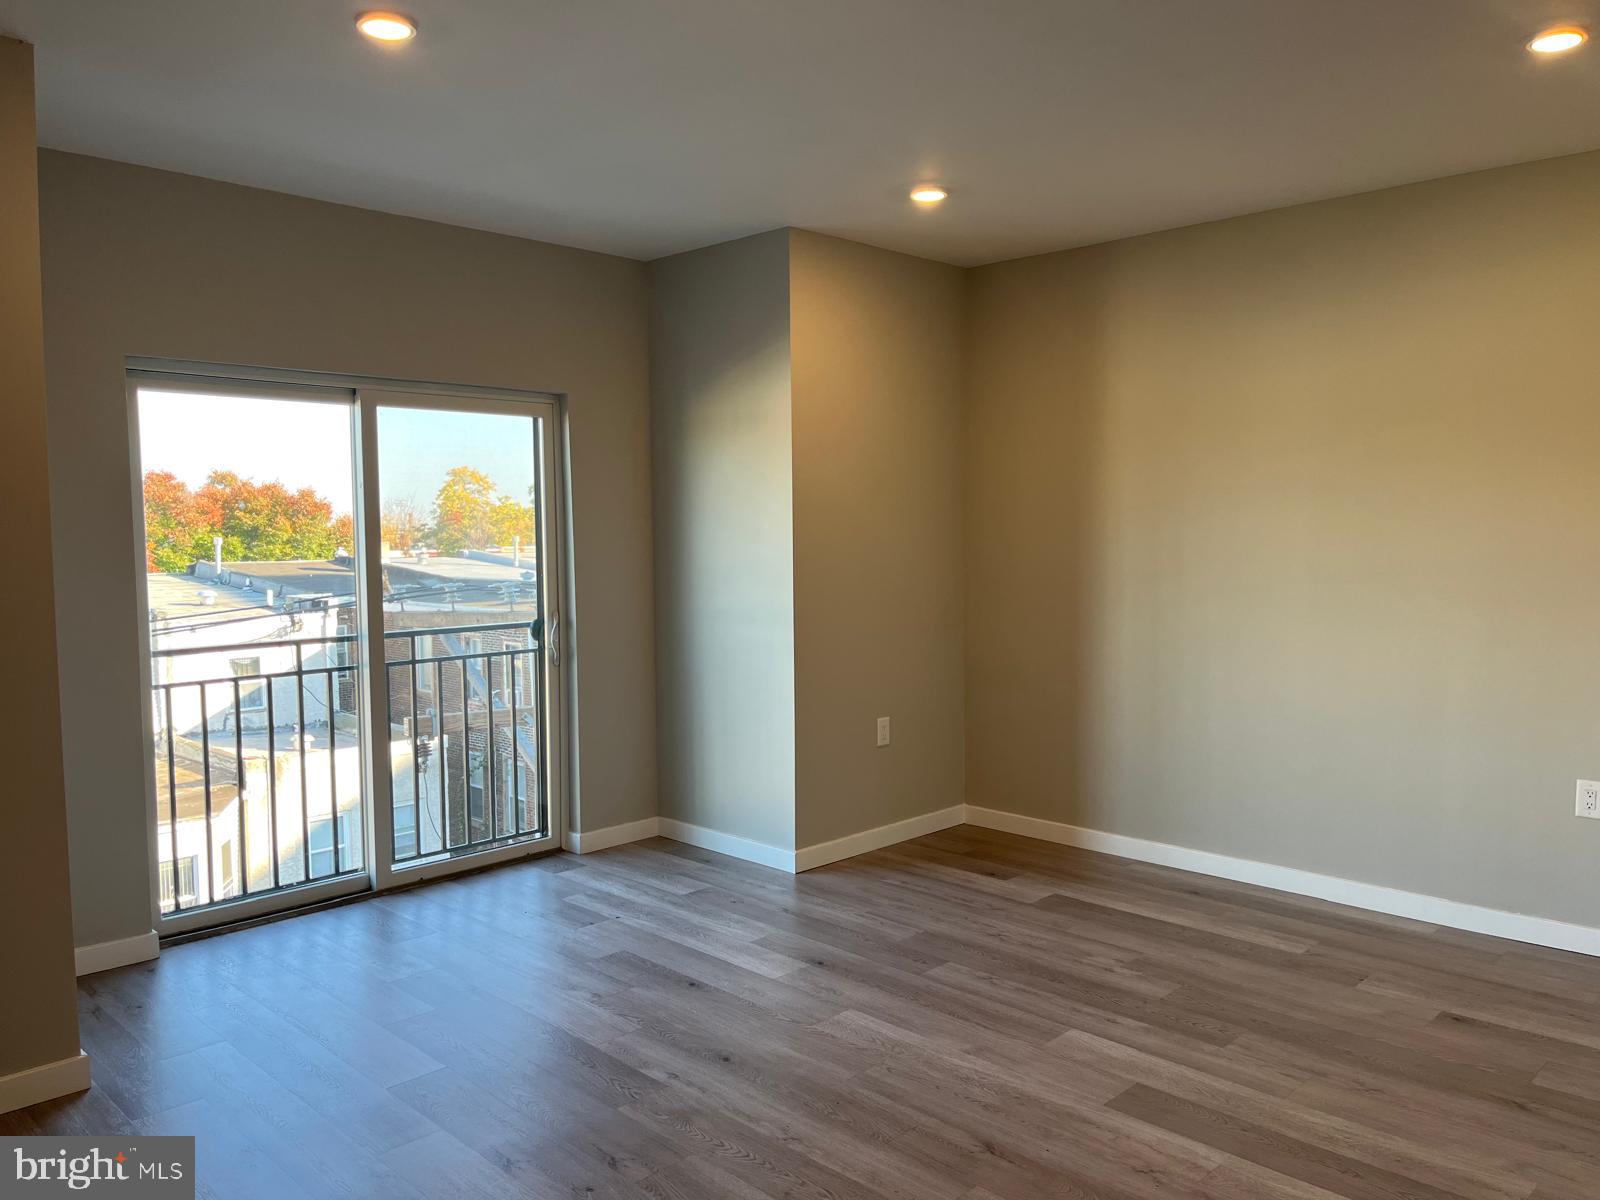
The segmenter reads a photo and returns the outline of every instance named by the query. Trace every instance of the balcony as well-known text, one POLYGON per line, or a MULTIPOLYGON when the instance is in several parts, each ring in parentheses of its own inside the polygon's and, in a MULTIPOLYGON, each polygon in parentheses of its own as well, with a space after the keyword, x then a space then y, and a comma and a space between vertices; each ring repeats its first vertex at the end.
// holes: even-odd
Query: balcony
MULTIPOLYGON (((295 638, 156 648, 152 653, 152 704, 160 912, 170 916, 364 874, 370 866, 364 803, 376 790, 365 783, 357 633, 339 626, 350 619, 349 609, 331 609, 318 621, 304 621, 295 638)), ((539 621, 446 626, 451 613, 386 613, 387 622, 407 625, 384 633, 384 665, 388 683, 388 763, 394 838, 384 857, 397 867, 458 855, 549 833, 540 738, 545 722, 539 621)))

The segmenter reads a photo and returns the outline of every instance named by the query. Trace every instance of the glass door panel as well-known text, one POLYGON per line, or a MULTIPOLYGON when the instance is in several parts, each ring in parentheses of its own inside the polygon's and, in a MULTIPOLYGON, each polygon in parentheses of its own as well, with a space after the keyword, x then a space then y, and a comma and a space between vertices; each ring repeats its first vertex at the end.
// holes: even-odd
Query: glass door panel
POLYGON ((292 393, 152 381, 135 387, 142 478, 157 910, 170 931, 216 924, 366 886, 364 755, 358 677, 360 662, 357 541, 354 535, 353 392, 307 388, 292 393))
POLYGON ((381 555, 382 621, 391 817, 390 862, 396 868, 429 864, 555 838, 550 712, 553 666, 545 628, 552 617, 556 556, 548 551, 552 526, 546 467, 551 454, 548 410, 536 404, 454 401, 384 395, 375 405, 381 555))

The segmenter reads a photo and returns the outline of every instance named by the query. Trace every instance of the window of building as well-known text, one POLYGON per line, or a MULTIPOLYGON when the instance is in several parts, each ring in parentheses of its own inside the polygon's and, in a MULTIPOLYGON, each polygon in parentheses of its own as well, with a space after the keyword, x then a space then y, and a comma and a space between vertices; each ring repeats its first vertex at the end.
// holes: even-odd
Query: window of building
POLYGON ((161 906, 163 910, 170 910, 176 902, 185 905, 192 905, 196 900, 196 886, 198 862, 197 856, 189 856, 177 860, 176 890, 174 884, 173 862, 160 863, 160 890, 161 906))
POLYGON ((396 800, 394 807, 394 838, 397 855, 415 855, 420 851, 416 841, 417 833, 417 808, 414 802, 396 800))
MULTIPOLYGON (((311 823, 309 830, 309 843, 312 878, 321 878, 333 874, 335 870, 335 859, 333 842, 331 834, 332 824, 326 817, 311 823)), ((350 869, 352 862, 350 851, 352 826, 352 812, 340 813, 338 825, 339 837, 339 862, 346 870, 350 869)))
MULTIPOLYGON (((260 711, 266 708, 266 681, 256 678, 240 684, 240 708, 245 711, 260 711)), ((230 659, 230 667, 234 676, 238 678, 261 675, 261 660, 259 656, 230 659)))

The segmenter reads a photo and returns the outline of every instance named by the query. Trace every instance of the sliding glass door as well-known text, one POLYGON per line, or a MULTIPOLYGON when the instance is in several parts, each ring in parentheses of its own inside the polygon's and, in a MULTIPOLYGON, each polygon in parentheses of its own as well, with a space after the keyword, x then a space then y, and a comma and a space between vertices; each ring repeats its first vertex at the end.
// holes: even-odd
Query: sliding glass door
POLYGON ((519 853, 530 845, 555 844, 558 834, 552 797, 559 774, 551 715, 559 712, 559 625, 560 567, 550 481, 556 472, 552 406, 482 399, 441 404, 436 396, 368 392, 376 417, 376 520, 382 540, 381 568, 372 582, 372 626, 383 628, 383 718, 390 735, 384 765, 389 779, 385 855, 391 872, 426 876, 470 857, 475 864, 519 853))
POLYGON ((160 930, 180 932, 553 848, 561 838, 563 758, 560 629, 561 566, 556 409, 554 400, 176 373, 129 376, 138 440, 148 702, 151 868, 160 930))

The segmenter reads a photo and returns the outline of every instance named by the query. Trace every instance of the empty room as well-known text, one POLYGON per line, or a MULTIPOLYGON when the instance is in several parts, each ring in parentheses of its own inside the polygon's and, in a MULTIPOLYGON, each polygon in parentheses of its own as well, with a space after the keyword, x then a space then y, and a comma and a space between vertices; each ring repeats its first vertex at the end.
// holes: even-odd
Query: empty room
POLYGON ((322 0, 0 0, 0 511, 6 515, 0 812, 0 1197, 133 1196, 256 1200, 1597 1200, 1600 1180, 1600 44, 1600 0, 620 0, 421 0, 393 12, 322 0))

